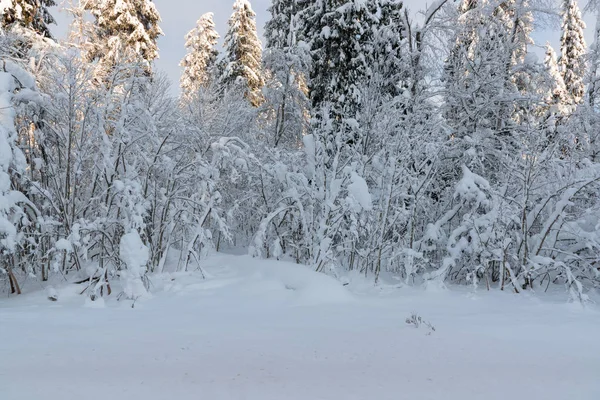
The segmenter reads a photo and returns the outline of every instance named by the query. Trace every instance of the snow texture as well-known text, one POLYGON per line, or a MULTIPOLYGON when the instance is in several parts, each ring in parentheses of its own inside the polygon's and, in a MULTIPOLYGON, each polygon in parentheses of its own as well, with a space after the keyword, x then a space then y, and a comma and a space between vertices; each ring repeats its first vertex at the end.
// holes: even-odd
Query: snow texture
POLYGON ((78 293, 79 285, 57 287, 57 301, 48 301, 46 291, 0 301, 0 383, 3 399, 18 400, 42 399, 50 400, 83 398, 87 400, 138 398, 146 400, 180 399, 246 399, 250 400, 309 399, 387 399, 504 400, 509 396, 516 399, 592 400, 600 397, 600 385, 597 374, 600 363, 600 320, 597 308, 581 309, 574 305, 562 305, 525 296, 496 292, 451 292, 429 293, 383 285, 376 288, 359 275, 349 276, 346 288, 338 281, 296 265, 223 255, 209 259, 205 268, 213 278, 205 280, 193 272, 152 276, 155 296, 131 306, 131 301, 118 302, 113 298, 93 302, 78 293), (414 313, 432 325, 436 331, 404 322, 414 313))

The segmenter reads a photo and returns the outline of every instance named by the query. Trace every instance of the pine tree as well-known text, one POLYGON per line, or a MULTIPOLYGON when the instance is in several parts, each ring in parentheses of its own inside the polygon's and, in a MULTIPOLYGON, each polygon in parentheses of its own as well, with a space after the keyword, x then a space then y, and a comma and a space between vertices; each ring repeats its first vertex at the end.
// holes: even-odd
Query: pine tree
POLYGON ((549 80, 548 84, 549 88, 545 102, 550 105, 557 107, 562 111, 568 105, 569 101, 565 83, 561 74, 556 53, 550 44, 547 42, 544 63, 549 80))
POLYGON ((372 76, 372 59, 374 52, 374 30, 377 26, 378 20, 366 2, 356 2, 352 0, 322 0, 309 8, 312 19, 308 24, 319 23, 310 27, 309 33, 305 33, 306 37, 311 39, 311 45, 313 64, 310 79, 310 95, 313 108, 318 109, 326 104, 334 121, 343 118, 354 118, 360 106, 360 86, 372 76))
POLYGON ((584 95, 584 85, 585 63, 586 45, 584 35, 585 24, 582 19, 580 10, 576 0, 564 0, 562 6, 562 16, 563 20, 562 25, 561 50, 562 55, 560 61, 564 81, 568 93, 573 104, 579 104, 583 101, 584 95))
POLYGON ((92 37, 88 38, 87 61, 99 60, 104 68, 111 68, 120 60, 141 63, 148 74, 151 70, 151 64, 158 56, 157 38, 163 33, 158 24, 160 20, 160 15, 151 0, 82 0, 84 9, 90 12, 94 18, 93 32, 92 37))
POLYGON ((15 275, 15 271, 29 272, 33 270, 29 251, 35 242, 34 235, 30 235, 35 228, 38 211, 29 198, 26 175, 31 166, 27 164, 27 159, 19 143, 19 132, 24 124, 27 133, 32 133, 30 119, 22 117, 41 104, 41 98, 38 94, 35 79, 26 69, 27 64, 21 60, 14 60, 11 53, 22 37, 15 35, 1 34, 0 39, 0 62, 3 66, 0 72, 0 274, 7 274, 11 293, 21 294, 20 288, 15 275))
POLYGON ((399 0, 376 0, 371 6, 371 13, 377 18, 377 22, 373 27, 374 46, 372 58, 374 62, 374 69, 383 79, 381 91, 393 97, 399 95, 406 86, 408 62, 407 61, 407 51, 404 41, 406 32, 405 20, 403 16, 404 11, 403 6, 403 2, 399 0))
MULTIPOLYGON (((597 13, 596 22, 594 32, 594 39, 589 50, 589 65, 590 65, 588 73, 588 104, 593 107, 596 102, 599 78, 598 74, 600 67, 600 13, 597 13)), ((596 6, 600 8, 600 5, 596 6)))
POLYGON ((296 15, 299 9, 297 0, 273 0, 271 5, 268 9, 271 15, 271 19, 265 24, 265 31, 264 35, 266 40, 266 48, 278 48, 280 49, 288 47, 296 40, 296 15))
POLYGON ((244 87, 245 95, 254 106, 258 105, 261 101, 261 96, 260 91, 264 83, 261 69, 262 53, 262 46, 258 37, 255 19, 256 14, 252 9, 250 2, 247 0, 236 0, 233 7, 233 13, 228 21, 229 27, 225 40, 226 57, 222 75, 222 81, 226 84, 237 84, 244 87))
POLYGON ((181 77, 180 84, 183 96, 188 98, 198 91, 200 87, 208 85, 211 81, 214 73, 218 52, 215 48, 219 38, 219 36, 215 29, 213 17, 213 13, 206 13, 197 22, 196 28, 190 31, 186 36, 186 46, 188 53, 181 62, 180 65, 184 69, 181 77))
POLYGON ((1 26, 5 28, 12 25, 17 24, 34 31, 38 34, 47 38, 52 38, 48 25, 57 23, 47 9, 57 3, 53 0, 9 0, 3 2, 0 6, 0 11, 2 14, 1 26))

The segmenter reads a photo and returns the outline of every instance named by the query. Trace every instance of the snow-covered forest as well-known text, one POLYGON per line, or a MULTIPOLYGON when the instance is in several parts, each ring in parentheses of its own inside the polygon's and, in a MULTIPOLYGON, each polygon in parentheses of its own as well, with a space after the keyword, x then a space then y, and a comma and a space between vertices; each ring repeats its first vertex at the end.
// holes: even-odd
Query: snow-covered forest
POLYGON ((0 0, 0 400, 121 400, 372 400, 600 400, 600 119, 600 0, 270 0, 269 18, 262 31, 250 0, 202 0, 203 12, 227 2, 229 21, 222 29, 218 11, 193 16, 183 0, 167 1, 193 29, 181 41, 186 56, 167 57, 182 70, 179 81, 171 83, 158 60, 170 25, 161 20, 158 0, 73 0, 68 3, 69 35, 55 36, 59 8, 56 0, 0 0), (543 30, 561 37, 554 46, 532 40, 543 30), (583 18, 599 20, 595 29, 585 25, 583 18))
POLYGON ((235 0, 227 31, 217 33, 211 12, 201 16, 187 36, 178 98, 165 77, 152 64, 159 55, 160 12, 150 0, 82 0, 71 5, 72 23, 68 39, 58 40, 51 35, 53 0, 5 0, 0 3, 2 13, 0 43, 0 291, 16 294, 23 292, 23 283, 81 279, 84 296, 94 299, 113 295, 113 282, 121 282, 125 298, 136 299, 151 289, 149 275, 167 270, 201 270, 206 254, 224 249, 247 249, 252 257, 293 261, 332 276, 354 270, 376 283, 391 277, 409 286, 464 285, 518 293, 564 288, 572 300, 584 302, 600 287, 600 23, 593 43, 584 43, 582 12, 600 13, 600 3, 581 4, 574 0, 437 0, 422 10, 407 10, 399 0, 273 0, 261 45, 250 0, 235 0), (545 47, 545 58, 537 55, 543 43, 534 43, 530 34, 539 27, 562 29, 560 48, 545 47))

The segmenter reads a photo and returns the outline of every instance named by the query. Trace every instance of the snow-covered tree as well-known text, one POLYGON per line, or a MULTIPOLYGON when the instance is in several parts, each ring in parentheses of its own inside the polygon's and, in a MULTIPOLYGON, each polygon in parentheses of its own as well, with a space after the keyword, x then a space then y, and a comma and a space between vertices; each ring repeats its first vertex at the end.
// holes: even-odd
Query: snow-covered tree
POLYGON ((311 51, 313 62, 310 78, 310 97, 314 108, 318 109, 324 106, 328 108, 335 122, 341 118, 354 118, 360 105, 360 86, 372 76, 374 30, 378 22, 376 16, 369 7, 367 2, 356 2, 352 0, 325 0, 316 2, 304 12, 312 12, 318 24, 310 27, 310 32, 303 34, 311 40, 311 51), (322 17, 318 18, 319 13, 322 17))
POLYGON ((309 72, 310 56, 305 46, 297 42, 298 32, 297 20, 299 7, 295 0, 277 0, 270 6, 271 18, 265 26, 266 47, 263 57, 265 73, 265 86, 263 93, 265 100, 263 108, 266 121, 272 124, 273 134, 267 137, 269 142, 276 146, 282 143, 296 147, 302 143, 301 138, 306 129, 308 108, 306 81, 309 72))
POLYGON ((572 103, 579 104, 584 100, 585 88, 584 81, 586 69, 585 64, 586 46, 584 35, 585 23, 582 18, 580 9, 576 0, 564 0, 562 3, 562 24, 561 53, 560 64, 566 89, 572 103))
POLYGON ((265 48, 283 48, 288 47, 297 40, 296 33, 297 27, 296 16, 299 10, 299 6, 297 0, 273 0, 268 10, 272 16, 265 25, 265 35, 266 44, 265 48))
MULTIPOLYGON (((121 297, 135 299, 150 290, 153 271, 199 269, 204 255, 227 244, 248 248, 253 256, 289 258, 334 275, 339 269, 356 270, 379 281, 389 274, 408 285, 454 283, 520 291, 556 283, 566 286, 572 298, 585 302, 587 291, 600 287, 599 253, 600 119, 596 109, 570 100, 560 63, 549 46, 543 63, 528 53, 535 10, 543 10, 538 0, 436 0, 416 20, 397 0, 274 0, 265 36, 267 45, 262 55, 249 2, 237 0, 226 43, 228 52, 214 80, 212 75, 217 37, 211 15, 205 15, 187 38, 189 54, 182 62, 184 102, 172 97, 169 82, 160 74, 148 74, 156 37, 143 29, 155 29, 158 16, 150 2, 89 0, 74 8, 75 24, 69 43, 57 47, 45 39, 23 47, 19 33, 41 38, 28 29, 8 29, 0 33, 3 116, 0 126, 0 281, 16 293, 25 273, 47 281, 56 273, 83 284, 81 291, 94 300, 122 286, 121 297), (93 8, 104 13, 86 15, 93 8)), ((594 51, 589 64, 598 65, 594 51)))
POLYGON ((255 14, 248 0, 236 0, 233 6, 233 12, 228 22, 229 28, 225 40, 225 57, 222 74, 222 81, 228 85, 233 84, 238 85, 252 104, 256 106, 262 101, 260 91, 264 83, 263 73, 261 68, 262 52, 262 46, 258 37, 255 19, 255 14))
POLYGON ((29 104, 34 104, 40 101, 37 91, 34 77, 26 71, 26 67, 11 59, 10 55, 19 38, 0 34, 0 60, 3 66, 0 76, 0 233, 0 276, 8 278, 11 293, 21 294, 21 290, 16 275, 16 271, 23 273, 31 273, 33 266, 29 265, 29 260, 28 232, 35 228, 37 213, 35 206, 27 197, 27 188, 22 175, 26 173, 28 166, 25 156, 18 145, 18 134, 17 125, 18 113, 29 104))
POLYGON ((559 113, 565 113, 570 102, 565 83, 559 67, 558 60, 556 53, 550 44, 547 42, 544 63, 547 74, 547 79, 546 83, 549 89, 545 102, 557 108, 559 113))
POLYGON ((477 130, 490 128, 500 135, 508 134, 515 109, 514 99, 519 97, 527 79, 526 64, 527 47, 530 43, 531 23, 531 11, 526 0, 516 1, 494 2, 492 8, 486 3, 469 2, 462 9, 466 10, 460 17, 459 31, 454 40, 452 52, 446 63, 446 79, 448 111, 447 118, 453 130, 452 135, 460 137, 471 134, 477 130))
POLYGON ((445 84, 445 89, 449 95, 447 98, 447 112, 446 117, 452 128, 458 130, 463 121, 464 107, 464 101, 471 101, 467 98, 459 98, 450 94, 464 90, 466 85, 465 80, 473 73, 469 69, 469 58, 474 48, 475 42, 478 38, 477 31, 482 21, 483 17, 479 8, 477 8, 478 0, 462 0, 458 7, 457 26, 457 30, 452 40, 450 53, 445 62, 443 79, 445 84))
POLYGON ((152 63, 158 56, 157 38, 164 33, 159 26, 160 16, 152 0, 81 0, 82 8, 87 11, 95 18, 91 30, 91 37, 87 38, 86 48, 87 52, 86 58, 90 61, 98 60, 104 69, 109 69, 121 60, 132 62, 137 62, 143 65, 146 72, 150 72, 152 63))
POLYGON ((183 69, 180 84, 183 96, 188 98, 198 91, 199 87, 208 85, 214 77, 218 52, 215 47, 220 37, 216 31, 212 13, 206 13, 197 22, 197 26, 186 35, 186 48, 188 52, 180 64, 183 69))
POLYGON ((0 12, 2 16, 1 22, 3 28, 16 24, 33 30, 38 34, 47 38, 53 38, 48 25, 56 23, 54 19, 47 8, 57 5, 54 0, 5 0, 0 5, 0 12))
POLYGON ((371 12, 376 16, 377 22, 373 27, 373 36, 375 44, 373 49, 374 73, 386 79, 383 83, 382 92, 394 97, 399 94, 405 89, 407 85, 409 62, 409 50, 406 44, 407 27, 405 25, 405 11, 403 7, 403 2, 399 0, 376 0, 371 6, 371 12))

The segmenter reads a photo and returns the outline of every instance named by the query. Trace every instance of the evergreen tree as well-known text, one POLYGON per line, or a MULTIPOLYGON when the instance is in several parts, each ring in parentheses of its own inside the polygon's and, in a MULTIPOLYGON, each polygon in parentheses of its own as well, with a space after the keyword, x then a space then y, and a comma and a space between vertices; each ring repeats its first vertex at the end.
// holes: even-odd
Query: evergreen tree
POLYGON ((406 61, 402 54, 402 48, 405 28, 402 1, 394 0, 376 0, 368 2, 358 2, 351 0, 317 0, 300 11, 298 25, 301 30, 300 37, 310 44, 312 57, 312 67, 310 79, 310 96, 313 108, 318 109, 326 103, 330 108, 335 121, 340 116, 353 118, 360 107, 360 87, 370 80, 376 73, 386 77, 389 84, 383 90, 387 93, 397 94, 402 71, 406 69, 406 61))
POLYGON ((561 49, 562 56, 560 62, 564 81, 568 93, 573 104, 579 104, 583 101, 584 93, 584 83, 586 47, 584 35, 585 24, 582 19, 580 10, 576 0, 564 0, 562 4, 562 26, 561 49))
POLYGON ((228 21, 229 27, 225 40, 226 57, 222 75, 223 82, 227 84, 238 84, 244 87, 245 95, 254 106, 258 105, 261 101, 261 96, 260 91, 264 83, 261 69, 262 53, 262 46, 258 37, 255 19, 256 14, 252 9, 250 2, 247 0, 236 0, 233 7, 233 13, 228 21))
POLYGON ((30 200, 30 188, 28 184, 27 173, 32 167, 28 165, 26 155, 23 150, 20 136, 21 132, 32 134, 34 130, 30 115, 41 108, 43 101, 37 90, 36 81, 27 69, 27 63, 20 59, 14 59, 13 54, 15 46, 19 46, 22 38, 20 35, 0 34, 0 62, 3 66, 0 72, 0 274, 7 274, 11 293, 21 294, 16 275, 17 271, 31 273, 35 267, 31 255, 37 251, 35 244, 38 232, 36 219, 39 215, 35 205, 30 200))
POLYGON ((7 0, 0 3, 0 11, 2 15, 1 23, 3 28, 16 24, 32 30, 38 34, 47 38, 52 38, 48 25, 57 23, 47 9, 57 3, 53 0, 7 0))
POLYGON ((271 14, 271 18, 265 25, 265 30, 266 48, 278 48, 280 49, 288 47, 296 40, 296 15, 299 9, 298 0, 273 0, 271 5, 268 10, 271 14))
POLYGON ((333 115, 354 117, 359 106, 358 87, 371 73, 365 53, 370 52, 369 46, 372 42, 372 30, 373 22, 365 3, 354 3, 354 1, 328 0, 326 12, 322 21, 323 27, 320 40, 320 46, 314 49, 314 68, 312 80, 312 99, 315 106, 323 102, 331 102, 333 115))
MULTIPOLYGON (((311 61, 308 85, 313 121, 322 130, 328 130, 332 141, 339 134, 343 135, 339 140, 348 144, 358 145, 357 150, 367 151, 366 143, 371 141, 369 127, 374 125, 373 117, 384 103, 396 98, 395 104, 402 104, 398 96, 408 85, 410 55, 405 37, 407 31, 402 1, 395 0, 376 0, 364 2, 349 0, 319 0, 310 2, 299 2, 296 22, 298 43, 305 42, 310 50, 311 61)), ((329 154, 333 154, 333 142, 327 146, 329 154)))
POLYGON ((376 23, 373 27, 374 46, 372 58, 374 62, 375 73, 379 74, 383 79, 381 92, 393 97, 399 95, 403 89, 407 86, 407 76, 406 75, 408 67, 405 42, 406 29, 404 15, 403 2, 399 0, 376 0, 371 5, 371 12, 376 18, 376 23))
POLYGON ((186 35, 186 46, 188 53, 181 62, 180 65, 184 69, 180 82, 183 96, 188 98, 198 91, 200 87, 205 86, 209 84, 214 73, 218 52, 215 48, 219 38, 219 36, 215 29, 212 13, 206 13, 197 22, 197 26, 186 35))
POLYGON ((119 59, 131 62, 140 62, 148 74, 151 70, 151 64, 158 56, 157 38, 163 33, 158 24, 160 20, 160 15, 151 0, 82 0, 84 9, 90 12, 95 19, 92 31, 92 37, 88 37, 87 52, 88 61, 99 60, 104 68, 111 69, 119 59))
POLYGON ((25 160, 23 154, 16 144, 17 134, 15 129, 13 95, 18 86, 14 77, 11 73, 2 71, 0 75, 2 82, 0 86, 0 103, 2 107, 2 123, 0 127, 0 265, 8 267, 9 278, 12 293, 20 293, 20 289, 12 271, 14 261, 10 259, 16 251, 21 238, 19 234, 19 220, 25 216, 21 204, 24 198, 22 193, 14 191, 11 182, 13 174, 20 173, 25 170, 25 160))
POLYGON ((588 104, 593 107, 596 102, 599 78, 598 74, 600 65, 600 11, 597 14, 594 32, 594 39, 589 51, 589 65, 590 65, 588 73, 588 104))
POLYGON ((544 63, 548 79, 547 85, 549 89, 545 99, 545 103, 559 108, 560 111, 564 111, 569 102, 569 100, 565 83, 561 74, 556 53, 550 44, 547 42, 544 63))

